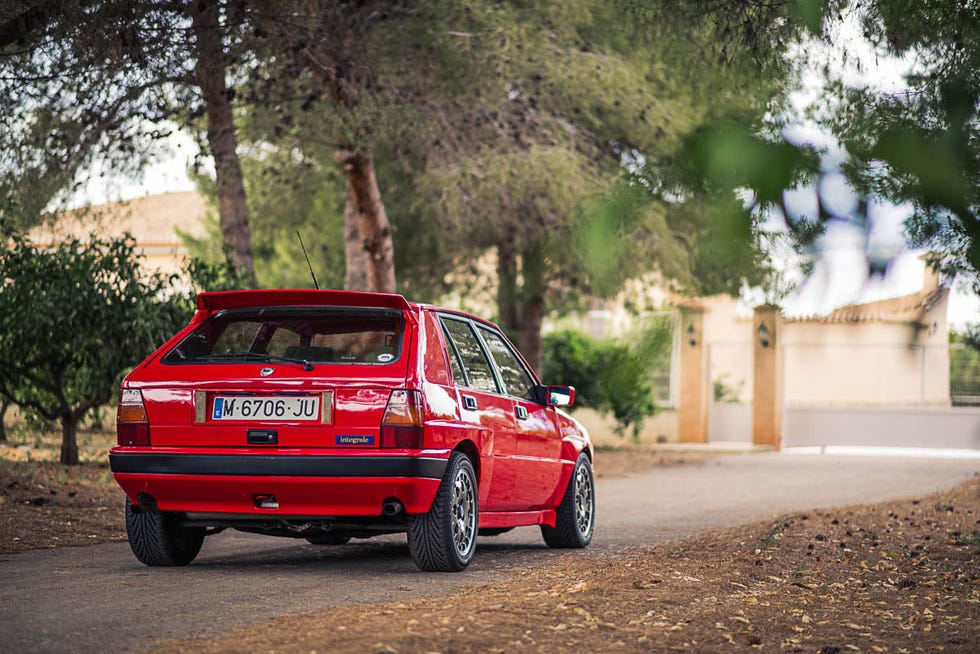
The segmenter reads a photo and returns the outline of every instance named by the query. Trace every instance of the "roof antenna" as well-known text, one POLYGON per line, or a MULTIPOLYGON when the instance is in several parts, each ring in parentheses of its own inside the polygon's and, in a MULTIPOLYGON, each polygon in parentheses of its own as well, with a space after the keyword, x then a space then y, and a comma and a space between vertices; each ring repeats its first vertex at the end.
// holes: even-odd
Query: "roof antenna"
POLYGON ((297 236, 300 242, 302 248, 313 280, 314 286, 316 290, 320 290, 318 282, 311 264, 309 257, 301 236, 299 230, 297 230, 297 236))

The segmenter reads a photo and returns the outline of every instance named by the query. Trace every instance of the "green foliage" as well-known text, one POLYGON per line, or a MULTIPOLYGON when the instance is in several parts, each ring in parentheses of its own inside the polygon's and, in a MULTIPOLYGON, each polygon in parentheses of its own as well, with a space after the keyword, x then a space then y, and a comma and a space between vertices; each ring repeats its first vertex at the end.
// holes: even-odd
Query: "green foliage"
POLYGON ((751 188, 755 194, 754 202, 762 207, 779 203, 783 191, 817 170, 819 162, 809 149, 795 147, 785 142, 771 142, 755 134, 742 123, 720 123, 702 127, 691 134, 685 141, 686 156, 681 159, 678 168, 679 182, 687 188, 697 191, 726 190, 737 188, 751 188))
MULTIPOLYGON (((309 161, 297 162, 273 154, 259 159, 242 157, 243 170, 248 186, 247 198, 256 284, 260 288, 306 288, 312 286, 312 279, 296 232, 301 233, 321 288, 342 288, 344 275, 343 224, 343 195, 338 173, 332 169, 321 175, 313 172, 309 161)), ((198 191, 208 200, 208 209, 203 219, 205 234, 200 238, 184 232, 179 233, 191 256, 192 281, 196 290, 228 290, 254 286, 248 277, 229 268, 230 254, 223 243, 218 220, 218 197, 214 180, 206 175, 195 175, 198 191)))
POLYGON ((725 378, 713 379, 713 398, 715 402, 727 402, 736 403, 740 402, 740 395, 743 385, 742 381, 735 385, 729 384, 725 378))
POLYGON ((629 430, 634 440, 638 438, 644 419, 654 414, 657 409, 653 397, 653 373, 669 365, 672 332, 669 319, 661 318, 647 321, 628 342, 596 341, 577 331, 567 330, 547 334, 544 339, 543 378, 546 383, 570 384, 576 388, 576 406, 590 407, 613 416, 616 421, 618 434, 623 437, 629 430))
POLYGON ((980 324, 969 325, 964 333, 950 332, 950 394, 955 404, 962 404, 975 405, 980 404, 980 324))
POLYGON ((620 437, 631 429, 633 439, 638 440, 643 421, 648 416, 653 415, 656 409, 653 398, 653 387, 650 364, 624 344, 607 344, 599 350, 598 354, 603 357, 604 363, 598 382, 598 386, 602 393, 603 405, 615 418, 620 437))
MULTIPOLYGON (((830 129, 847 151, 843 162, 821 161, 822 154, 810 146, 791 143, 778 136, 778 119, 748 114, 740 109, 718 114, 685 137, 679 154, 666 166, 650 166, 642 175, 655 192, 662 188, 685 202, 730 204, 735 197, 753 212, 725 212, 733 233, 718 241, 737 243, 754 238, 758 210, 780 208, 791 243, 802 253, 810 254, 829 219, 845 219, 870 234, 873 226, 866 212, 867 198, 877 197, 915 208, 906 226, 910 246, 931 249, 931 263, 949 276, 964 275, 980 290, 980 170, 980 5, 952 0, 911 3, 901 0, 799 0, 785 4, 789 38, 799 39, 794 66, 803 67, 813 51, 806 40, 815 38, 832 39, 842 33, 840 22, 856 15, 862 23, 864 37, 883 54, 916 59, 905 92, 881 91, 874 81, 857 85, 843 72, 809 108, 807 117, 830 129), (796 215, 786 207, 784 191, 819 186, 829 170, 838 166, 864 200, 851 216, 831 216, 825 197, 813 215, 796 215)), ((747 2, 731 2, 729 15, 746 17, 742 32, 731 30, 736 41, 749 44, 771 38, 759 20, 747 2)), ((761 84, 756 88, 771 99, 770 116, 776 116, 790 84, 779 91, 761 84)), ((867 258, 871 272, 883 272, 889 262, 869 247, 867 258)), ((826 65, 823 74, 833 76, 840 67, 826 65)), ((709 2, 691 2, 707 11, 709 2)))
POLYGON ((823 104, 832 108, 820 116, 847 148, 851 159, 846 170, 860 189, 898 203, 909 202, 915 210, 906 225, 911 245, 935 251, 932 264, 949 276, 962 275, 980 291, 980 97, 980 4, 955 0, 934 0, 914 4, 900 0, 876 0, 853 5, 863 24, 865 37, 881 51, 897 57, 914 57, 915 65, 906 78, 907 90, 897 93, 836 79, 831 89, 835 95, 823 104))
POLYGON ((248 275, 237 266, 227 253, 222 260, 213 263, 193 256, 186 262, 185 271, 193 289, 197 292, 235 290, 247 288, 248 282, 248 275))
POLYGON ((980 354, 980 323, 971 323, 966 326, 965 331, 961 333, 955 332, 950 332, 950 343, 963 343, 971 349, 980 354))
POLYGON ((600 368, 603 362, 597 352, 598 344, 581 332, 573 330, 562 330, 547 334, 544 338, 544 345, 542 378, 545 383, 566 384, 574 386, 576 390, 575 407, 590 407, 599 410, 603 405, 602 394, 597 385, 600 368))
POLYGON ((66 0, 55 3, 4 3, 0 16, 4 28, 0 46, 0 216, 22 231, 39 222, 51 200, 63 199, 85 182, 93 167, 134 175, 156 155, 155 144, 169 135, 173 119, 178 121, 199 106, 199 98, 189 91, 193 82, 188 63, 188 32, 179 7, 160 3, 66 0))
POLYGON ((113 239, 92 238, 87 244, 71 238, 50 249, 40 249, 17 237, 0 254, 0 351, 0 395, 46 419, 61 421, 63 434, 62 463, 78 463, 75 431, 78 423, 87 412, 108 402, 115 392, 122 373, 148 355, 189 319, 185 302, 167 300, 171 279, 143 273, 133 240, 129 235, 113 239))
MULTIPOLYGON (((371 146, 385 203, 394 228, 399 287, 418 297, 439 299, 449 278, 478 286, 482 273, 471 270, 473 259, 488 248, 509 248, 514 254, 516 284, 537 280, 521 267, 535 251, 543 251, 541 287, 516 289, 504 296, 525 301, 544 296, 550 306, 568 310, 582 294, 614 295, 624 282, 658 267, 667 278, 680 278, 688 289, 708 267, 733 269, 722 256, 695 254, 712 228, 662 206, 636 211, 608 237, 603 232, 616 211, 597 209, 592 199, 617 185, 627 160, 661 161, 673 156, 683 137, 722 109, 756 117, 765 108, 773 87, 786 30, 768 30, 785 18, 785 12, 746 5, 736 19, 721 11, 705 12, 698 2, 683 3, 683 10, 646 3, 567 0, 560 2, 433 2, 408 9, 398 5, 378 16, 371 5, 341 11, 311 3, 332 20, 307 27, 339 38, 315 40, 322 62, 343 61, 342 101, 321 94, 309 71, 276 54, 274 42, 258 46, 261 55, 238 97, 247 103, 240 124, 243 142, 254 144, 246 166, 258 277, 262 285, 283 283, 273 271, 290 267, 297 222, 325 235, 324 247, 339 242, 343 188, 334 160, 337 147, 371 146), (723 53, 709 41, 714 29, 754 19, 759 48, 731 47, 723 53), (589 233, 570 248, 566 245, 581 227, 589 233), (607 256, 627 247, 629 256, 607 256), (257 193, 271 198, 263 208, 257 193), (314 209, 309 197, 323 198, 314 209)), ((339 270, 330 253, 313 257, 318 269, 339 270)), ((736 225, 743 243, 751 225, 736 225)), ((754 251, 744 261, 759 263, 754 251)), ((714 242, 732 241, 727 232, 714 242)))

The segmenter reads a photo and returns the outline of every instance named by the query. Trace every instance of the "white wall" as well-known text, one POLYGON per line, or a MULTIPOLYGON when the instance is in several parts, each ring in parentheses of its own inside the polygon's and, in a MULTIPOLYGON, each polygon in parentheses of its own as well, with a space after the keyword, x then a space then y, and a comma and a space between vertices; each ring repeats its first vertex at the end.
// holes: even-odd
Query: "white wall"
POLYGON ((785 411, 783 426, 783 447, 836 445, 888 447, 980 449, 980 409, 966 408, 874 408, 844 407, 835 409, 825 408, 789 408, 785 411))

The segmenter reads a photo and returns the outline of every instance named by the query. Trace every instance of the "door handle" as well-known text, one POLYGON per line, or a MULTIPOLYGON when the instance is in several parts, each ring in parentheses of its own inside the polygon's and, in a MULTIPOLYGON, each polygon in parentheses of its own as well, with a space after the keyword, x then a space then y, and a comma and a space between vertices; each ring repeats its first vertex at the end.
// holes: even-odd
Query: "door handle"
POLYGON ((526 420, 528 417, 528 411, 523 405, 517 404, 515 406, 515 410, 518 420, 526 420))
POLYGON ((470 410, 477 410, 477 402, 475 397, 466 395, 462 395, 463 404, 465 409, 470 410))

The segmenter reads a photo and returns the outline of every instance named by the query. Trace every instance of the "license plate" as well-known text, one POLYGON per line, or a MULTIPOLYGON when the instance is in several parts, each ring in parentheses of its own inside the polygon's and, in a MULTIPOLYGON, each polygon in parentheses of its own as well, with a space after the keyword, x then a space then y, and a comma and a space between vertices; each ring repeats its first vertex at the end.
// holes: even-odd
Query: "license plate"
POLYGON ((214 400, 211 416, 212 420, 280 421, 317 421, 320 417, 320 396, 302 396, 238 397, 216 396, 214 400))

